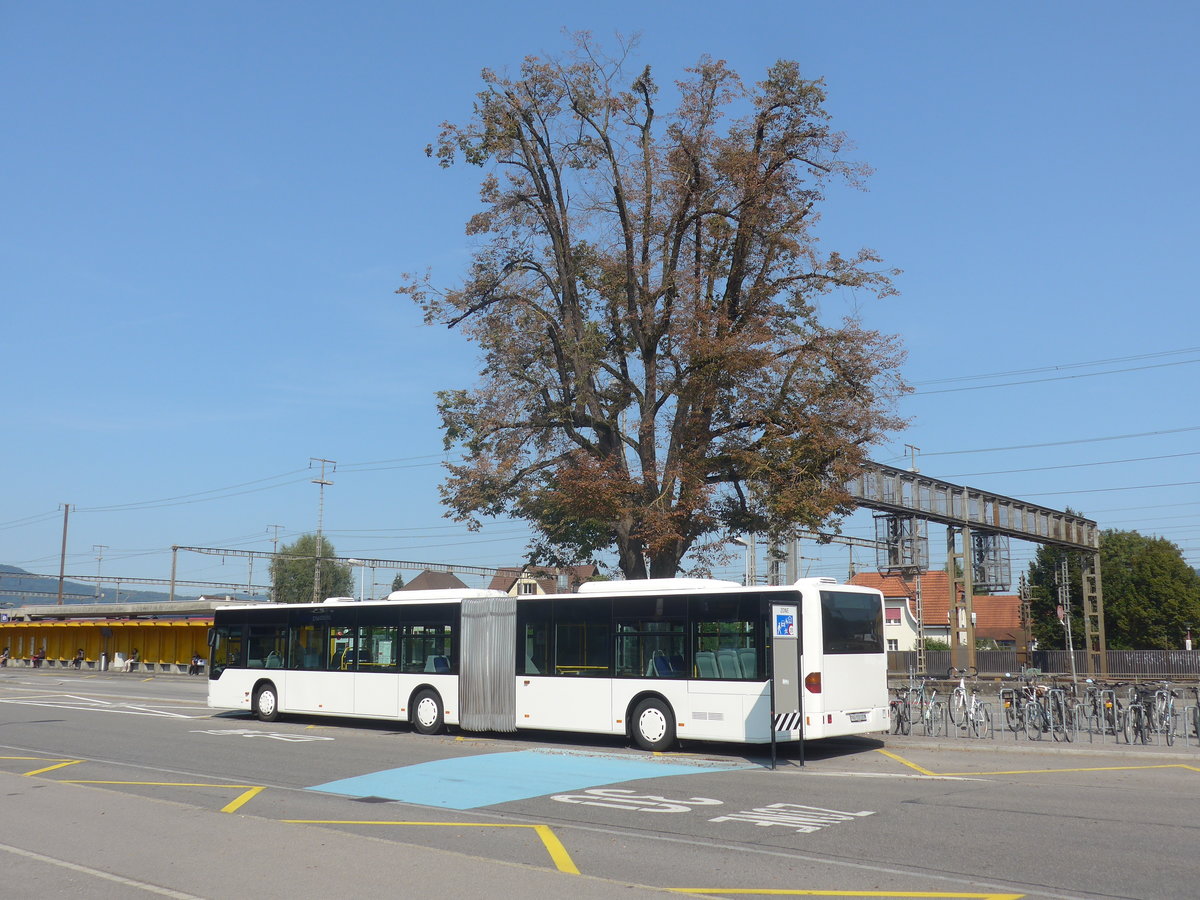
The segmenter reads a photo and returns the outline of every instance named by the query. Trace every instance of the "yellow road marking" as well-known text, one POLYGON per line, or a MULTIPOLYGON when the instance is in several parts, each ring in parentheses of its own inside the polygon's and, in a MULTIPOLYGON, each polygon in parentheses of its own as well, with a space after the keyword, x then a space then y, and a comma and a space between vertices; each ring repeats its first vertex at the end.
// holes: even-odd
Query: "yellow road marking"
POLYGON ((896 754, 886 750, 878 749, 878 752, 907 766, 925 775, 934 776, 937 774, 914 763, 896 754))
POLYGON ((22 774, 26 776, 33 776, 83 762, 82 760, 71 760, 57 763, 57 764, 28 772, 22 774))
POLYGON ((1177 768, 1200 772, 1200 768, 1184 764, 1155 764, 1151 765, 1129 766, 1087 767, 1052 769, 1039 769, 965 773, 941 773, 948 775, 1005 775, 1028 774, 1040 774, 1082 772, 1120 771, 1158 769, 1177 768))
POLYGON ((1025 895, 1021 894, 995 893, 870 891, 834 890, 776 889, 757 889, 747 888, 729 889, 707 888, 668 888, 669 891, 683 893, 780 896, 854 897, 877 898, 961 898, 961 900, 1021 900, 1025 895))
POLYGON ((120 780, 60 780, 59 783, 70 784, 94 784, 140 786, 167 786, 228 788, 233 789, 240 788, 244 789, 252 787, 244 784, 185 783, 173 782, 130 781, 120 780))
POLYGON ((89 780, 73 779, 71 780, 61 780, 60 783, 73 784, 140 786, 199 787, 238 789, 243 789, 243 793, 220 810, 224 813, 232 813, 239 809, 251 799, 266 789, 265 786, 250 786, 242 784, 186 783, 176 782, 160 782, 112 780, 89 780))
POLYGON ((17 756, 0 756, 0 760, 32 761, 42 761, 44 762, 53 761, 52 759, 41 757, 17 756))
POLYGON ((247 802, 265 789, 265 786, 253 787, 246 791, 236 799, 222 809, 221 812, 226 813, 233 813, 247 802))
POLYGON ((564 846, 553 831, 547 825, 534 825, 534 830, 539 836, 559 871, 570 874, 581 874, 564 846))
POLYGON ((940 777, 962 777, 998 775, 1046 774, 1077 773, 1111 771, 1127 771, 1175 768, 1200 772, 1200 767, 1184 764, 1160 764, 1117 766, 1058 768, 967 772, 935 772, 924 768, 899 755, 882 749, 876 751, 909 767, 925 775, 940 777))
POLYGON ((314 820, 286 819, 281 821, 291 824, 394 826, 468 828, 504 828, 531 829, 538 835, 558 870, 570 874, 580 874, 570 855, 549 826, 501 823, 479 823, 377 820, 314 820))

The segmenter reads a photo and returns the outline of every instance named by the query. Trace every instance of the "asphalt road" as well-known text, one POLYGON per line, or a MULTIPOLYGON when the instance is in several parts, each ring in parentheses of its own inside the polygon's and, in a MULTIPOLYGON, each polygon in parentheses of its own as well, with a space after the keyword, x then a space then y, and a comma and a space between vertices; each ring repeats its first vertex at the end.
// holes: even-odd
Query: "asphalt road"
POLYGON ((0 774, 4 828, 0 835, 0 897, 314 897, 349 896, 546 897, 733 896, 1179 898, 1200 896, 1200 754, 1195 745, 1128 749, 1119 746, 892 737, 811 743, 800 766, 795 746, 785 747, 773 772, 762 747, 689 744, 676 754, 649 755, 608 739, 547 734, 419 736, 395 724, 293 717, 270 723, 206 709, 203 678, 0 669, 0 774))

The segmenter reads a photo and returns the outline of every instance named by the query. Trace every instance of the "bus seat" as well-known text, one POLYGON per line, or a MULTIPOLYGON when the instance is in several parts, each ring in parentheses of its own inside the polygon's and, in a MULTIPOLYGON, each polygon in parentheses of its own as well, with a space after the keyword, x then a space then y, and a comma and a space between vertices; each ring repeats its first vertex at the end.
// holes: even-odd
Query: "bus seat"
POLYGON ((673 673, 673 677, 684 677, 685 673, 685 666, 683 656, 679 654, 673 654, 669 656, 670 667, 673 673))
POLYGON ((282 660, 279 654, 272 650, 267 656, 265 660, 265 668, 282 668, 282 660))
POLYGON ((644 675, 647 677, 664 677, 665 654, 660 650, 654 650, 647 661, 644 675))
POLYGON ((737 650, 738 658, 743 676, 749 678, 755 677, 757 673, 757 653, 755 649, 751 648, 741 648, 737 650))
POLYGON ((655 668, 655 676, 666 678, 680 677, 681 674, 673 670, 670 661, 666 655, 660 651, 656 651, 656 655, 651 659, 655 668))
POLYGON ((447 656, 431 656, 427 657, 424 671, 428 673, 445 674, 449 673, 450 669, 447 656))
POLYGON ((736 651, 731 649, 723 649, 716 652, 716 657, 721 679, 740 679, 742 674, 736 651))
POLYGON ((700 651, 695 654, 695 661, 698 677, 705 678, 715 679, 719 677, 715 655, 712 651, 700 651))

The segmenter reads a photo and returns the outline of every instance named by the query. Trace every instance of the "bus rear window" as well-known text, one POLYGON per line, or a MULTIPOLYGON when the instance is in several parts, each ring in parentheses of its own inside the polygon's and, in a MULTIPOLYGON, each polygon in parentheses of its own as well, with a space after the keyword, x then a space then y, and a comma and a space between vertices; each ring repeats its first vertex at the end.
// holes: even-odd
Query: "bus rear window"
POLYGON ((884 653, 882 604, 877 594, 833 591, 820 591, 821 600, 824 646, 825 654, 884 653))

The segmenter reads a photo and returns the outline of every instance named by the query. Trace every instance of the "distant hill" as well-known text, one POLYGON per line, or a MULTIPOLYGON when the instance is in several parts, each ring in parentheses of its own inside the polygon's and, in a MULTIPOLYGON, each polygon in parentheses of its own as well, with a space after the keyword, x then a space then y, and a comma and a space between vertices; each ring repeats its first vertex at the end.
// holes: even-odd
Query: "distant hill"
MULTIPOLYGON (((18 606, 54 605, 57 601, 58 583, 56 578, 33 577, 26 570, 13 566, 0 564, 0 606, 10 604, 18 606)), ((64 604, 98 603, 96 585, 68 581, 63 584, 64 604)), ((133 590, 121 587, 120 602, 167 602, 171 595, 166 591, 133 590)), ((111 586, 101 586, 99 602, 118 602, 117 591, 111 586)), ((186 599, 200 596, 193 587, 186 592, 176 591, 176 599, 186 599)), ((220 591, 223 597, 228 592, 220 591)))

